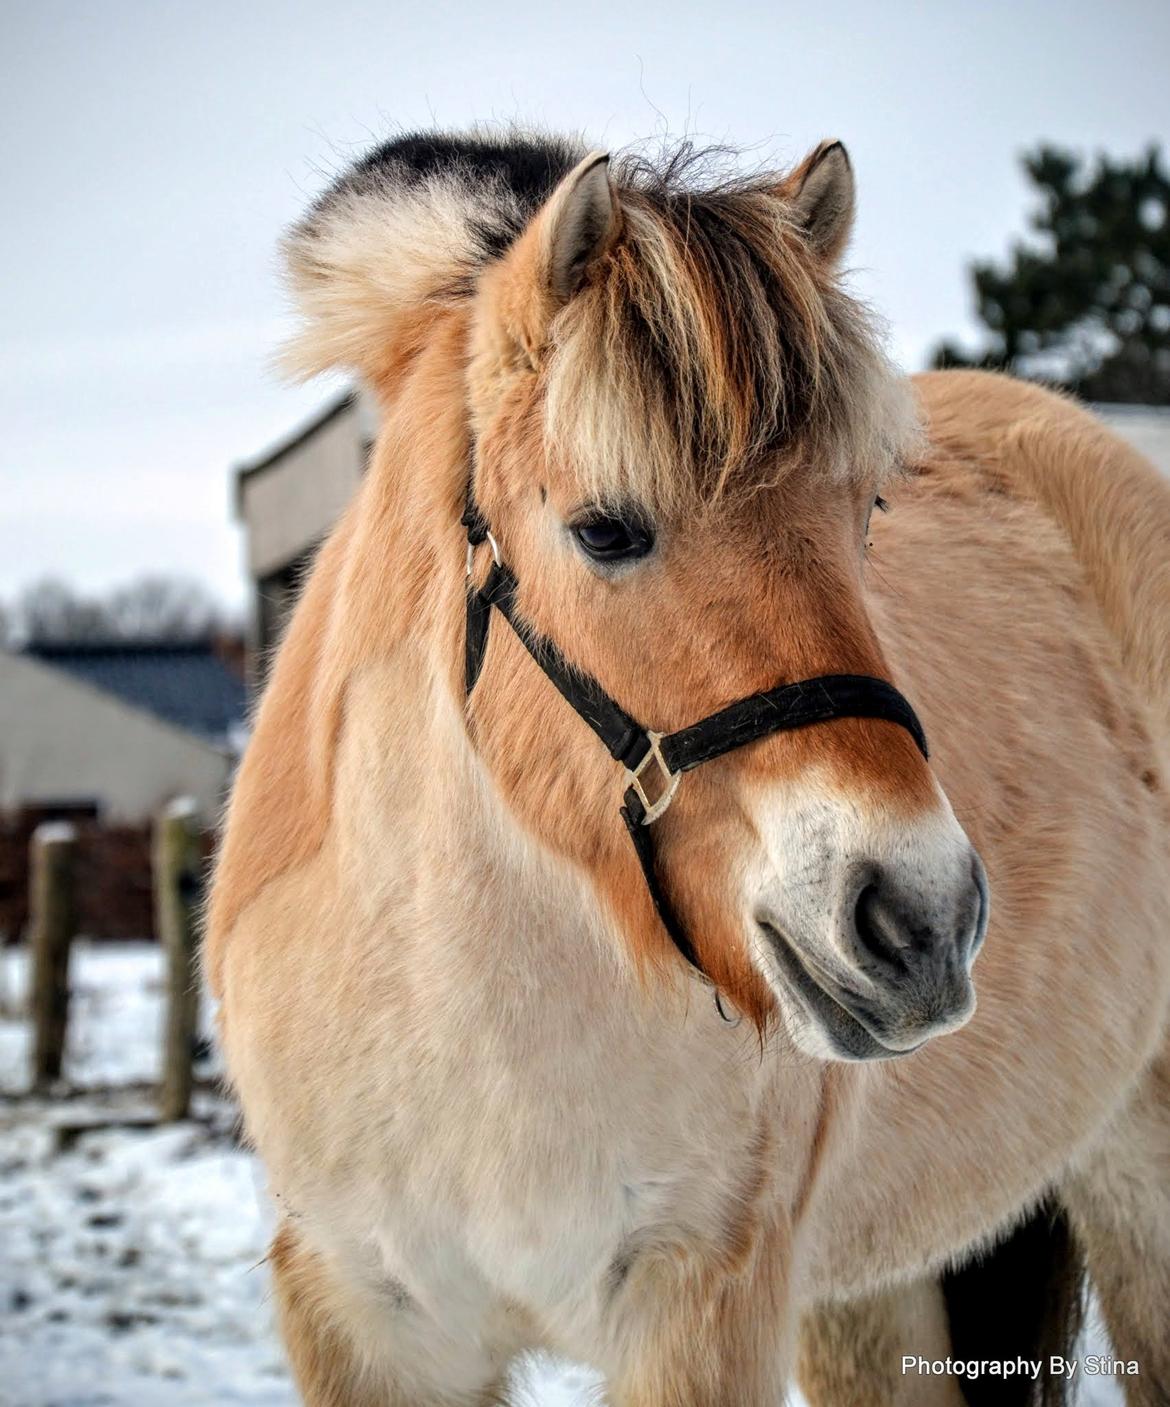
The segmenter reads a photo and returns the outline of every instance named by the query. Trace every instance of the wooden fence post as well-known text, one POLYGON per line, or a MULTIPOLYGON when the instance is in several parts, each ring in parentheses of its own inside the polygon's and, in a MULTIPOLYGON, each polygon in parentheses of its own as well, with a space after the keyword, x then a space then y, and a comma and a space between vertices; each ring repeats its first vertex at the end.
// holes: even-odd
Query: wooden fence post
POLYGON ((203 884, 202 830, 195 803, 183 797, 169 804, 156 820, 153 853, 154 890, 158 937, 164 948, 166 967, 166 1005, 162 1079, 159 1097, 159 1113, 161 1121, 178 1121, 188 1116, 193 1084, 193 1058, 199 1010, 199 978, 197 960, 198 931, 203 884))
POLYGON ((33 832, 30 849, 30 942, 32 969, 31 1012, 33 1027, 32 1088, 43 1091, 61 1076, 68 1017, 70 951, 76 928, 75 873, 76 830, 70 823, 46 821, 33 832))

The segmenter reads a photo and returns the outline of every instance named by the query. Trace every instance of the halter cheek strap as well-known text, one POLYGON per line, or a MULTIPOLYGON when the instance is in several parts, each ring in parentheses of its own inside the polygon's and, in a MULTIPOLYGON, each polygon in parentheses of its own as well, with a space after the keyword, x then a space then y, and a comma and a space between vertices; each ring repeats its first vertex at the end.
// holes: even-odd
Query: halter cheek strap
POLYGON ((629 834, 657 914, 681 955, 706 978, 694 947, 668 898, 657 870, 652 825, 669 808, 684 772, 764 737, 845 717, 882 719, 907 729, 924 757, 928 756, 925 734, 908 700, 889 682, 869 676, 846 674, 821 676, 747 696, 689 726, 665 735, 643 727, 609 696, 596 679, 572 667, 552 640, 533 631, 517 612, 517 579, 504 563, 485 520, 470 496, 462 521, 468 533, 465 689, 470 698, 483 666, 492 611, 498 610, 551 682, 626 771, 627 783, 620 814, 629 834), (470 583, 475 548, 489 541, 495 559, 483 586, 477 589, 470 583))

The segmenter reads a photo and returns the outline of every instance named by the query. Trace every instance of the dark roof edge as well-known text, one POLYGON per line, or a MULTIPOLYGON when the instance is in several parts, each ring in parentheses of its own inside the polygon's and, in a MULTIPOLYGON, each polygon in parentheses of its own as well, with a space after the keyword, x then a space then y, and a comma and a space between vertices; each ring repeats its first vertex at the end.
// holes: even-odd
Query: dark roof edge
POLYGON ((220 658, 218 646, 223 637, 219 635, 203 635, 184 640, 169 638, 100 638, 80 640, 29 639, 10 652, 40 658, 59 657, 65 655, 83 655, 92 656, 116 654, 149 655, 198 654, 220 658))
POLYGON ((269 450, 252 459, 238 462, 233 468, 237 491, 236 496, 237 512, 241 506, 240 489, 245 481, 269 468, 357 402, 357 392, 351 389, 342 393, 317 412, 269 450))

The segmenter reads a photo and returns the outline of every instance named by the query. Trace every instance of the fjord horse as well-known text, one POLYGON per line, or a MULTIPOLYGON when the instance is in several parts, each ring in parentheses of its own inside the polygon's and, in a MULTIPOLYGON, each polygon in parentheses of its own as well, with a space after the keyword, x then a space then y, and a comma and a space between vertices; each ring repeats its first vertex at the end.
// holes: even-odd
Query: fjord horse
POLYGON ((432 1407, 500 1401, 515 1357, 541 1347, 597 1366, 613 1407, 776 1407, 796 1367, 816 1404, 960 1402, 957 1381, 900 1373, 901 1355, 1016 1349, 993 1297, 969 1296, 966 1322, 937 1277, 999 1242, 1043 1203, 1031 1274, 1044 1318, 1073 1301, 1077 1253, 1086 1257, 1134 1403, 1165 1402, 1170 1391, 1170 886, 1166 885, 1170 712, 1170 490, 1150 466, 1066 398, 984 373, 897 377, 838 273, 855 197, 843 147, 825 143, 789 174, 718 179, 685 151, 657 166, 542 137, 431 134, 390 142, 340 178, 289 237, 287 254, 305 328, 290 357, 302 372, 351 367, 379 400, 381 427, 361 490, 321 551, 276 662, 233 793, 211 904, 206 958, 232 1077, 282 1214, 271 1257, 285 1340, 308 1407, 432 1407))

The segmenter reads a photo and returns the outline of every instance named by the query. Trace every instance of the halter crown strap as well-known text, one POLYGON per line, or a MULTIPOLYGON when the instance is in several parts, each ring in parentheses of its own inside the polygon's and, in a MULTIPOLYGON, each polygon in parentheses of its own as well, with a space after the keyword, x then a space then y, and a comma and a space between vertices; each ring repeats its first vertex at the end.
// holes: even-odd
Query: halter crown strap
POLYGON ((492 610, 499 610, 542 671, 627 772, 629 781, 620 810, 658 917, 683 958, 706 978, 694 947, 671 904, 657 870, 652 825, 671 803, 681 774, 763 737, 841 718, 872 718, 894 723, 908 731, 925 759, 929 755, 924 731, 911 705, 890 682, 869 676, 848 674, 827 675, 784 685, 739 700, 689 726, 663 736, 643 727, 610 696, 596 679, 572 667, 554 642, 532 630, 516 609, 517 578, 501 560, 486 519, 476 505, 470 488, 462 522, 468 534, 468 577, 465 670, 466 695, 471 694, 482 671, 492 610), (470 581, 473 549, 489 540, 496 556, 483 587, 476 589, 470 581), (657 769, 660 794, 652 800, 642 778, 652 765, 657 769))

